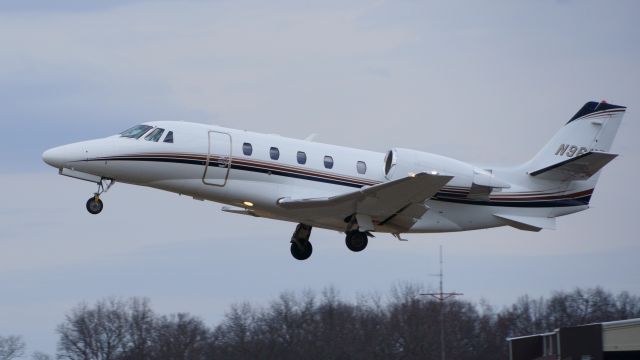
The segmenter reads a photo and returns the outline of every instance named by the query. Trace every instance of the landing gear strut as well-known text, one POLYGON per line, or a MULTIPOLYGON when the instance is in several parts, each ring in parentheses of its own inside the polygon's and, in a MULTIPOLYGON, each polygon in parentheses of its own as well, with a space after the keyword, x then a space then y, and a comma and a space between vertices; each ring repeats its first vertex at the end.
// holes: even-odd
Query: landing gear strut
POLYGON ((359 252, 363 250, 367 247, 368 243, 368 235, 366 232, 362 232, 358 230, 351 230, 346 233, 345 243, 348 249, 355 252, 359 252))
POLYGON ((298 224, 292 236, 291 241, 291 245, 290 250, 293 257, 298 260, 304 260, 308 259, 311 255, 313 250, 312 245, 309 241, 309 239, 312 228, 311 226, 304 224, 298 224))
POLYGON ((102 178, 98 184, 98 191, 93 194, 95 195, 88 199, 86 203, 86 208, 88 212, 95 215, 100 213, 103 209, 103 203, 100 198, 101 194, 109 190, 109 189, 116 181, 111 179, 106 179, 102 178), (105 181, 109 181, 105 189, 104 185, 105 181))

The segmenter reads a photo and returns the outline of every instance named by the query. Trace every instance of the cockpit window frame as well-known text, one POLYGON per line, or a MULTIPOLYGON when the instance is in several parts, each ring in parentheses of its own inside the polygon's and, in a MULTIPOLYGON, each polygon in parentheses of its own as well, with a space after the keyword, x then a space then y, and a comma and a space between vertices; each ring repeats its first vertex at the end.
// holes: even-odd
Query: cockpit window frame
POLYGON ((165 137, 164 138, 163 142, 166 143, 172 143, 174 142, 173 131, 168 131, 165 137))
POLYGON ((132 127, 120 133, 120 136, 125 138, 138 139, 147 133, 152 129, 154 128, 153 126, 142 124, 140 124, 132 127))

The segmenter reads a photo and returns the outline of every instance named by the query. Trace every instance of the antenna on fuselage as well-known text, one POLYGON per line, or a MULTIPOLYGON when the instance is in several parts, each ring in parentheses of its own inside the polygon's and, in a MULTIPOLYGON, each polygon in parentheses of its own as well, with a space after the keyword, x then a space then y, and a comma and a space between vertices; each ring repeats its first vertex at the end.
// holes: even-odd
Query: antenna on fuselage
POLYGON ((317 133, 313 133, 311 134, 305 138, 303 139, 306 141, 312 142, 315 138, 317 135, 317 133))

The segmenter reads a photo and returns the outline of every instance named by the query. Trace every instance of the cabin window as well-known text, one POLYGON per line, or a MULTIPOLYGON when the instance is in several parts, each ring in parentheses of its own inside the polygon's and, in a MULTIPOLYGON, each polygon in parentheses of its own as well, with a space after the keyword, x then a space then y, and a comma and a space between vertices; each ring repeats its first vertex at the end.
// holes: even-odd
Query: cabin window
POLYGON ((243 142, 242 148, 243 154, 246 156, 251 156, 252 154, 252 145, 249 143, 245 142, 244 144, 243 142))
POLYGON ((324 156, 324 164, 325 168, 330 169, 334 168, 333 167, 333 158, 330 156, 324 156))
POLYGON ((165 143, 173 143, 174 141, 173 135, 173 131, 169 131, 166 136, 164 140, 165 143))
POLYGON ((160 128, 156 128, 147 135, 146 135, 144 139, 148 141, 158 142, 164 132, 164 129, 160 128))
POLYGON ((300 164, 306 164, 307 158, 306 153, 301 151, 298 151, 297 154, 297 162, 300 164))
POLYGON ((366 163, 363 161, 358 161, 357 164, 356 169, 357 167, 357 172, 360 174, 365 174, 367 169, 366 163))
POLYGON ((273 160, 278 160, 280 155, 279 150, 277 147, 271 147, 270 150, 270 158, 273 160))
POLYGON ((138 139, 147 132, 154 127, 147 125, 138 125, 124 131, 124 132, 120 133, 120 136, 129 138, 138 139))

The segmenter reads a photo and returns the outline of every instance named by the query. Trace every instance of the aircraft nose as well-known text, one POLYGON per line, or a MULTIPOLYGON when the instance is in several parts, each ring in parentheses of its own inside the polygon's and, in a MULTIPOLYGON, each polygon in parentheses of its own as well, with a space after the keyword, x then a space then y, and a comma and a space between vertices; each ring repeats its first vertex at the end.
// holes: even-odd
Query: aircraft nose
POLYGON ((56 168, 60 168, 64 167, 67 162, 79 160, 83 157, 82 156, 85 151, 80 148, 82 147, 76 146, 79 144, 70 144, 49 149, 42 153, 42 157, 43 161, 49 165, 56 168))
POLYGON ((65 156, 64 155, 64 151, 63 147, 56 147, 47 150, 42 154, 42 158, 44 162, 53 167, 62 168, 63 166, 65 156))

